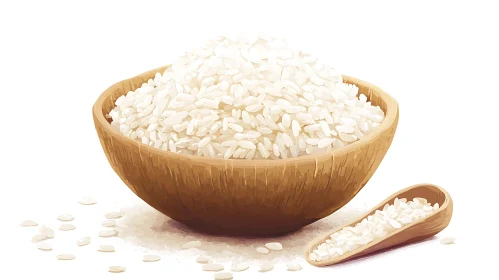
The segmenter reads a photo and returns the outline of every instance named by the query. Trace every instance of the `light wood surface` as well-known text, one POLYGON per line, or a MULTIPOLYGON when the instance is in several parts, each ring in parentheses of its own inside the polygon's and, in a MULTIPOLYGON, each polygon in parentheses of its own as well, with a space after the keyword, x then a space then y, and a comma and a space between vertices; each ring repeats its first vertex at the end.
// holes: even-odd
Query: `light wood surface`
POLYGON ((361 217, 347 224, 316 239, 310 243, 305 254, 306 261, 315 266, 327 266, 343 262, 371 254, 378 251, 423 240, 432 236, 438 233, 448 226, 452 217, 453 209, 453 202, 448 192, 438 186, 430 184, 419 184, 407 188, 395 193, 380 203, 361 217), (323 243, 330 238, 330 235, 348 226, 354 226, 365 218, 372 214, 377 210, 382 210, 386 204, 393 204, 394 198, 405 198, 409 201, 416 197, 424 198, 433 205, 437 203, 441 206, 437 211, 427 217, 412 224, 407 225, 390 233, 381 239, 375 240, 368 244, 355 250, 349 252, 341 256, 319 262, 310 260, 309 255, 319 245, 323 243))
POLYGON ((385 111, 386 117, 379 127, 363 139, 337 150, 317 156, 312 155, 289 159, 273 160, 216 159, 204 157, 183 155, 154 148, 124 136, 112 128, 109 120, 105 117, 114 106, 114 102, 120 96, 139 87, 158 72, 163 73, 168 66, 164 66, 114 84, 102 93, 93 106, 93 116, 95 127, 103 149, 111 166, 126 185, 139 197, 153 207, 171 218, 187 225, 207 232, 238 235, 271 235, 288 233, 328 216, 349 202, 362 188, 372 176, 384 157, 393 139, 397 125, 399 113, 397 102, 380 88, 352 77, 344 76, 345 82, 357 84, 360 93, 364 93, 373 104, 378 105, 385 111))

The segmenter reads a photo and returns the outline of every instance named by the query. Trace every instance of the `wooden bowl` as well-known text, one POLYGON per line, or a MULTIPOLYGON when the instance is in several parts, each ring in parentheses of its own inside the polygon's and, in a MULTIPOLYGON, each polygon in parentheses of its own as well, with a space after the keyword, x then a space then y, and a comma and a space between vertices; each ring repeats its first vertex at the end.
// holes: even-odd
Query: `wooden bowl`
POLYGON ((116 83, 104 91, 93 106, 93 120, 103 149, 112 168, 129 188, 139 197, 151 206, 173 219, 189 226, 206 232, 239 235, 273 235, 291 232, 332 214, 352 199, 371 178, 390 146, 396 130, 399 115, 397 102, 380 88, 352 77, 344 76, 344 81, 359 86, 359 93, 365 94, 372 103, 381 107, 385 113, 385 118, 379 127, 364 138, 345 147, 322 155, 312 155, 289 159, 271 160, 217 159, 204 157, 183 155, 154 148, 124 136, 112 128, 106 116, 112 109, 118 97, 139 87, 158 72, 163 73, 168 66, 164 66, 144 73, 132 78, 116 83))

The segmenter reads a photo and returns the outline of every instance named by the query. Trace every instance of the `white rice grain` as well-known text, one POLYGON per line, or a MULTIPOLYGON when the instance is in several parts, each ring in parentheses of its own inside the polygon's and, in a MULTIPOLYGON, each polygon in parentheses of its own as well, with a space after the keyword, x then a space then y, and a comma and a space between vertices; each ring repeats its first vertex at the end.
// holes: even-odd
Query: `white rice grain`
POLYGON ((216 272, 224 270, 224 266, 221 264, 219 264, 213 263, 203 264, 202 269, 203 271, 207 271, 216 272))
POLYGON ((455 244, 456 239, 452 237, 445 237, 440 240, 440 244, 444 245, 455 244))
POLYGON ((52 246, 50 244, 43 242, 41 244, 40 242, 37 246, 38 249, 44 251, 50 251, 52 250, 52 246))
POLYGON ((274 265, 268 262, 266 263, 264 263, 260 265, 259 272, 267 272, 273 270, 274 266, 274 265))
POLYGON ((98 249, 99 252, 115 252, 115 250, 114 246, 110 245, 100 245, 98 249))
POLYGON ((256 250, 256 252, 263 254, 268 254, 270 252, 269 249, 268 249, 264 247, 257 247, 256 250))
POLYGON ((42 234, 38 234, 34 236, 33 236, 31 240, 33 241, 31 242, 35 242, 34 243, 42 241, 47 239, 47 236, 46 236, 42 234))
POLYGON ((233 277, 231 273, 229 272, 217 272, 219 273, 214 274, 214 279, 217 280, 229 280, 233 279, 233 277))
POLYGON ((106 220, 100 224, 104 227, 112 227, 116 226, 116 221, 114 220, 106 220))
POLYGON ((266 243, 265 246, 267 248, 270 250, 275 251, 281 251, 283 248, 282 244, 278 242, 269 242, 271 243, 266 243))
POLYGON ((70 231, 76 229, 76 227, 74 225, 70 224, 62 224, 59 226, 59 230, 64 231, 70 231))
POLYGON ((162 258, 159 255, 149 254, 143 256, 143 262, 156 262, 160 260, 162 258))
POLYGON ((54 238, 54 231, 50 228, 44 225, 39 228, 39 233, 47 238, 54 238))
POLYGON ((75 256, 71 254, 59 254, 61 255, 57 255, 56 258, 59 260, 74 260, 75 258, 75 256))
POLYGON ((288 263, 287 266, 287 270, 290 271, 298 271, 302 269, 302 266, 300 264, 292 263, 288 263))
POLYGON ((36 221, 30 220, 26 220, 24 221, 19 225, 22 227, 29 227, 38 226, 38 223, 34 222, 36 221))
POLYGON ((104 215, 106 219, 118 219, 122 217, 123 217, 123 213, 119 212, 109 212, 104 215))
POLYGON ((236 272, 241 272, 247 270, 249 267, 249 265, 245 263, 233 263, 231 267, 231 271, 236 272))
POLYGON ((205 256, 200 256, 196 258, 196 262, 202 264, 206 264, 210 262, 211 261, 209 257, 205 256))
POLYGON ((64 214, 59 216, 56 218, 60 221, 64 221, 66 222, 68 221, 72 221, 74 218, 75 217, 69 214, 64 214))
POLYGON ((103 231, 100 231, 99 233, 99 237, 105 237, 103 238, 112 237, 116 235, 117 235, 117 231, 113 230, 107 230, 103 231))
POLYGON ((84 237, 76 241, 77 246, 85 246, 89 244, 90 244, 91 240, 91 237, 84 237))
POLYGON ((97 202, 94 198, 90 197, 84 197, 82 198, 81 198, 78 202, 83 205, 93 205, 97 203, 97 202))
POLYGON ((108 271, 112 273, 121 273, 126 271, 126 268, 123 266, 110 266, 108 271))

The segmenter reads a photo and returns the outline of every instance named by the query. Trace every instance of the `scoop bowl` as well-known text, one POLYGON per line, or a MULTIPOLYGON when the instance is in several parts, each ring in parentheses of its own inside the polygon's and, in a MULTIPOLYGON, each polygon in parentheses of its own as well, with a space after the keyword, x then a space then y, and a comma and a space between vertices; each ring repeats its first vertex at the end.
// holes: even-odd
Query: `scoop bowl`
POLYGON ((184 155, 158 149, 128 138, 112 128, 106 116, 113 108, 118 97, 136 89, 155 76, 157 72, 163 73, 169 66, 164 66, 114 84, 102 93, 93 106, 93 117, 96 130, 105 154, 112 168, 131 191, 148 204, 169 217, 190 227, 210 233, 238 235, 272 235, 288 233, 310 224, 331 214, 346 204, 359 192, 372 176, 384 157, 391 144, 397 127, 399 114, 397 101, 376 86, 352 77, 343 76, 344 82, 357 85, 360 93, 365 94, 374 105, 379 105, 385 113, 385 118, 379 126, 365 137, 343 148, 319 155, 310 155, 287 159, 271 160, 218 159, 205 157, 184 155))

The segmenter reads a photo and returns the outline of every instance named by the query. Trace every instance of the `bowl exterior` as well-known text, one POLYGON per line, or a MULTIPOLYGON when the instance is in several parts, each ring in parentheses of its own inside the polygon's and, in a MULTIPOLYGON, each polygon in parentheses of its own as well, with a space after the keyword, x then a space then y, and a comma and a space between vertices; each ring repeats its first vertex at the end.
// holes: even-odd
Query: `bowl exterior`
POLYGON ((350 77, 345 77, 345 81, 359 86, 359 92, 366 94, 374 104, 379 104, 388 113, 377 133, 333 153, 311 158, 271 161, 218 160, 189 157, 159 150, 125 137, 113 130, 104 116, 113 106, 116 99, 129 91, 139 87, 157 72, 164 72, 165 66, 117 83, 104 92, 94 105, 93 114, 95 127, 103 149, 112 168, 129 188, 139 197, 151 206, 173 219, 189 226, 205 231, 215 233, 246 235, 271 235, 291 232, 325 217, 336 211, 352 199, 370 179, 381 162, 393 140, 398 121, 398 105, 392 98, 375 86, 350 77))

